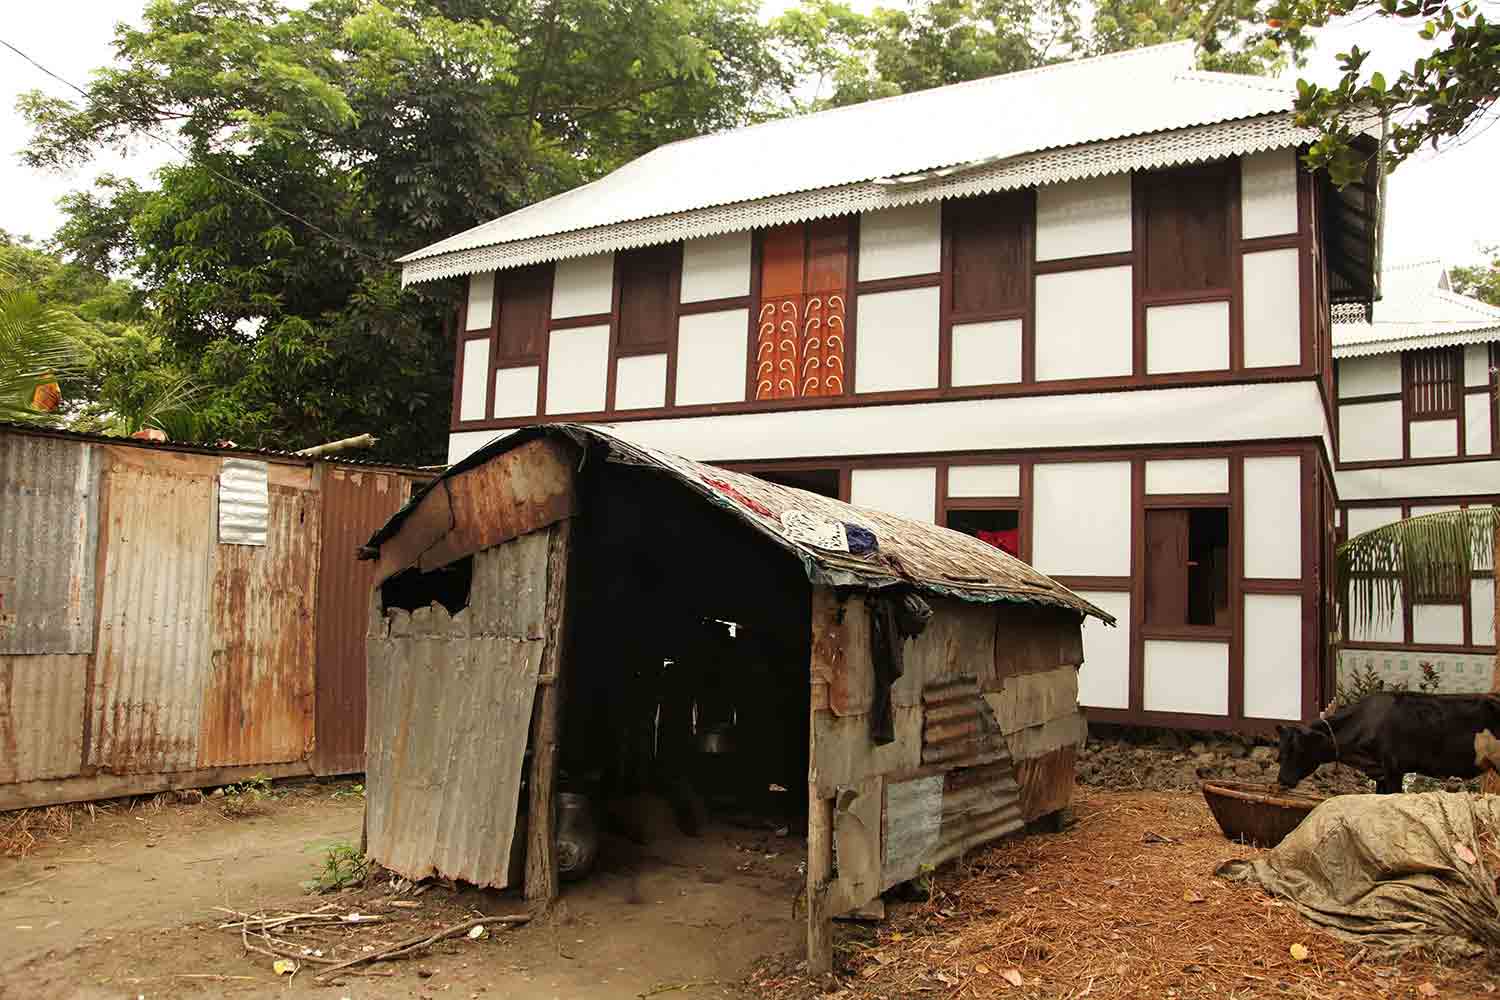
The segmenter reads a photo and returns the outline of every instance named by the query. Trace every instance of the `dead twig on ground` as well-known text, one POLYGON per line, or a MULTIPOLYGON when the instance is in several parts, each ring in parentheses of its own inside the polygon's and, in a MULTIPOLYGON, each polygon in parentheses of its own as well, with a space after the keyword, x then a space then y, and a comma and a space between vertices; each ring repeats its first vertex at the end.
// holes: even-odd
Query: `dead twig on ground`
POLYGON ((55 877, 57 873, 53 872, 31 880, 8 887, 0 888, 0 895, 10 892, 20 890, 55 877))
POLYGON ((388 960, 405 956, 424 949, 444 939, 466 933, 476 926, 487 924, 516 925, 527 923, 531 918, 531 914, 518 914, 492 917, 478 916, 445 928, 426 936, 419 935, 402 941, 385 949, 357 957, 324 970, 315 977, 315 981, 324 982, 343 970, 362 964, 388 960))

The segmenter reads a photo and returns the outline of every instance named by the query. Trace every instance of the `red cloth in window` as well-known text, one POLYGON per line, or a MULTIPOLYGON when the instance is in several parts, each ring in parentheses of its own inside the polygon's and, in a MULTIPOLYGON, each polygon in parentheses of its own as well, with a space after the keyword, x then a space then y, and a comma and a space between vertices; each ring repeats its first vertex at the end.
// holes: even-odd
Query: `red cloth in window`
POLYGON ((991 531, 981 529, 977 532, 980 540, 999 548, 1013 556, 1019 556, 1019 533, 1018 529, 991 531))

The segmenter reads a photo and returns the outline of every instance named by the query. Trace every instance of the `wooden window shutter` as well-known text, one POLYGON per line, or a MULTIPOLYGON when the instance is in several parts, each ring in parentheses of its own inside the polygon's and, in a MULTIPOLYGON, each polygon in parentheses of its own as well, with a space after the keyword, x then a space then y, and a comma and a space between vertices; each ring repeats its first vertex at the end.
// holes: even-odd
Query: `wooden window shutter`
POLYGON ((1028 240, 1033 202, 1031 191, 1018 191, 947 202, 944 208, 951 248, 952 287, 950 309, 955 318, 986 315, 1023 309, 1027 303, 1031 285, 1029 270, 1030 245, 1028 240))
POLYGON ((1228 290, 1231 284, 1230 210, 1234 189, 1231 172, 1237 161, 1228 161, 1144 174, 1138 189, 1144 201, 1146 274, 1145 287, 1146 294, 1170 294, 1228 290))
POLYGON ((844 391, 844 327, 848 290, 850 223, 845 217, 777 227, 762 233, 760 259, 760 300, 758 306, 754 379, 756 400, 841 395, 844 391))
POLYGON ((552 277, 552 264, 542 264, 502 271, 496 275, 496 295, 498 299, 498 339, 497 362, 539 361, 544 351, 550 308, 552 277))
POLYGON ((621 354, 634 354, 666 352, 674 332, 676 310, 674 299, 675 280, 681 261, 681 244, 670 244, 620 252, 618 278, 620 286, 618 344, 621 354))
POLYGON ((1437 419, 1458 417, 1462 398, 1461 376, 1463 365, 1462 347, 1429 349, 1405 352, 1403 362, 1408 411, 1410 419, 1437 419))
POLYGON ((1145 624, 1180 625, 1188 620, 1189 511, 1181 509, 1166 509, 1145 511, 1145 624))

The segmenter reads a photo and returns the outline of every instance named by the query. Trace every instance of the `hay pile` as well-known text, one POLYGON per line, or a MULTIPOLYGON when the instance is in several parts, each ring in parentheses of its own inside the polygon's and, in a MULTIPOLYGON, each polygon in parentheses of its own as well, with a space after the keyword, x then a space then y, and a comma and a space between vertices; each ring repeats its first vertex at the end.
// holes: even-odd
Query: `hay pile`
POLYGON ((975 997, 1056 998, 1307 998, 1445 997, 1490 995, 1489 973, 1477 964, 1446 967, 1416 957, 1394 967, 1374 963, 1300 920, 1292 907, 1271 899, 1259 890, 1214 878, 1215 866, 1232 857, 1254 857, 1258 850, 1225 841, 1198 794, 1161 792, 1111 793, 1079 788, 1075 800, 1076 825, 1061 835, 1017 838, 986 849, 936 874, 931 901, 900 910, 873 933, 847 929, 841 933, 838 983, 809 983, 803 975, 769 966, 752 977, 753 986, 770 997, 810 996, 814 992, 864 1000, 933 996, 953 1000, 975 997))

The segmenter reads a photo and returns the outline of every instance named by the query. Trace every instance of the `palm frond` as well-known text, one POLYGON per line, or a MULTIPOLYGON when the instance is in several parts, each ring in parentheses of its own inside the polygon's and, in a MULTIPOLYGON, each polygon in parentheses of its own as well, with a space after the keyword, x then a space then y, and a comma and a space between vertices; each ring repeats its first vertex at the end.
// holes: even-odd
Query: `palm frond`
POLYGON ((1337 548, 1337 590, 1351 631, 1366 630, 1390 620, 1401 611, 1402 595, 1447 594, 1467 592, 1474 569, 1493 566, 1500 515, 1493 506, 1428 514, 1395 522, 1353 537, 1337 548))
POLYGON ((31 402, 38 387, 79 372, 85 364, 87 352, 79 337, 80 323, 72 313, 45 304, 33 291, 17 288, 0 291, 0 419, 29 422, 52 419, 51 415, 34 409, 31 402))

